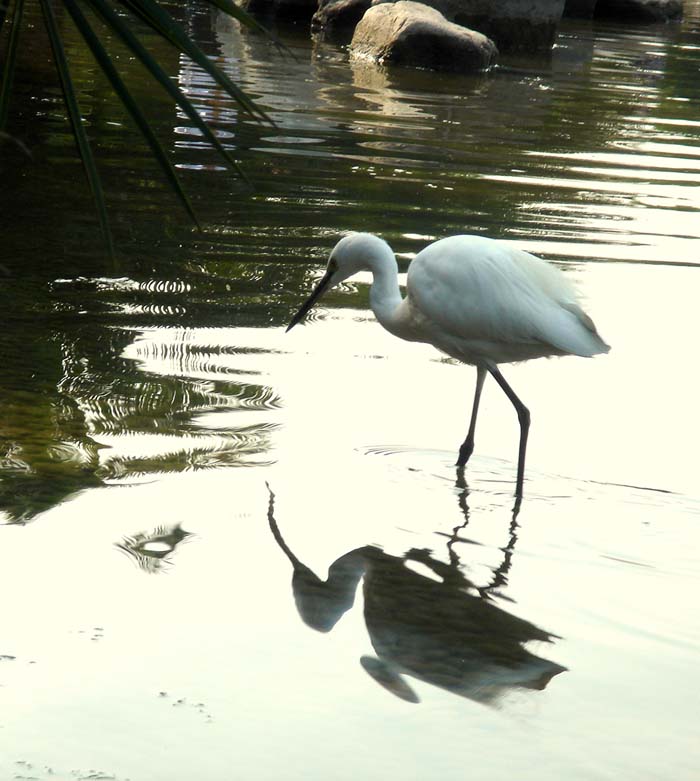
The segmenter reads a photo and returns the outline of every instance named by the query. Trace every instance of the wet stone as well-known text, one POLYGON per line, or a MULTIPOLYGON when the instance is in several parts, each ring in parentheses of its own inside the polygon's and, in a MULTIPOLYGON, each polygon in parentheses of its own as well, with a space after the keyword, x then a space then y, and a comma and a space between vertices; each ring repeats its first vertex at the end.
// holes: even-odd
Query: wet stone
POLYGON ((382 64, 402 65, 440 71, 468 73, 487 70, 494 64, 497 53, 496 45, 484 35, 447 21, 444 16, 433 8, 408 0, 402 0, 396 3, 383 3, 370 8, 357 26, 351 42, 351 51, 354 56, 367 58, 382 64))

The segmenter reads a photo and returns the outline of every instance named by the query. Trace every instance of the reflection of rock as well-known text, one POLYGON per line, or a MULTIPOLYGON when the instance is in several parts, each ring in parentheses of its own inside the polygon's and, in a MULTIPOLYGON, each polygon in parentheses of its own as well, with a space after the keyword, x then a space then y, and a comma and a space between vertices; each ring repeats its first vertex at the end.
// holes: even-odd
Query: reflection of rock
POLYGON ((652 22, 665 21, 682 18, 683 6, 682 0, 566 0, 565 11, 565 16, 580 18, 589 18, 595 17, 611 18, 633 22, 652 22))
POLYGON ((683 11, 682 0, 598 0, 595 10, 596 17, 610 17, 622 20, 630 21, 651 22, 664 21, 681 18, 683 11))
POLYGON ((380 63, 428 68, 439 71, 464 72, 475 72, 487 69, 493 64, 497 53, 495 45, 484 35, 449 22, 436 10, 410 0, 401 0, 395 3, 384 3, 371 7, 365 14, 355 30, 351 45, 351 52, 357 56, 367 57, 380 63))
MULTIPOLYGON (((401 89, 402 77, 409 80, 414 89, 421 81, 421 75, 429 77, 433 75, 427 72, 422 73, 415 71, 406 72, 399 69, 390 69, 379 67, 374 63, 358 58, 352 58, 350 62, 353 85, 356 89, 356 94, 361 97, 370 110, 379 111, 384 118, 418 119, 428 121, 434 120, 434 116, 429 112, 428 107, 406 101, 406 92, 401 89)), ((383 143, 377 140, 373 145, 374 149, 379 151, 383 143)))
POLYGON ((353 605, 358 584, 363 581, 364 613, 366 627, 376 656, 362 656, 359 663, 371 677, 394 695, 408 702, 418 702, 418 697, 407 680, 408 676, 478 702, 493 705, 512 688, 543 690, 554 676, 567 669, 556 663, 535 655, 523 646, 530 641, 551 642, 555 636, 497 606, 490 595, 503 585, 515 542, 514 529, 500 566, 494 570, 491 588, 478 589, 467 579, 452 548, 458 530, 448 544, 450 563, 442 562, 424 550, 412 550, 400 557, 390 555, 373 546, 357 548, 340 557, 329 567, 327 580, 322 580, 297 558, 283 539, 274 517, 274 497, 271 493, 268 514, 269 525, 276 541, 293 565, 292 587, 297 608, 303 622, 318 631, 329 632, 353 605), (422 575, 410 567, 417 565, 428 569, 430 576, 422 575))

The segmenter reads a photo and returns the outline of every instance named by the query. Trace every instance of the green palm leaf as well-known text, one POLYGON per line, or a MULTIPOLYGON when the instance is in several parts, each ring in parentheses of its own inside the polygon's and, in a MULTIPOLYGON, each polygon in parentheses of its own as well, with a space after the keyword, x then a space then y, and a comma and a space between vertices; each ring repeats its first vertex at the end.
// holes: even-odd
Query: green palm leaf
POLYGON ((252 16, 231 0, 205 0, 205 1, 218 8, 251 29, 254 29, 262 33, 272 40, 279 49, 288 55, 293 56, 290 50, 266 28, 252 16))
POLYGON ((110 256, 114 257, 114 248, 108 222, 105 200, 100 180, 87 136, 84 127, 63 45, 50 0, 39 0, 42 9, 45 25, 52 49, 55 67, 58 73, 67 109, 73 132, 97 209, 101 231, 108 248, 110 256))
MULTIPOLYGON (((0 131, 5 127, 9 106, 9 101, 14 75, 19 35, 23 11, 23 0, 16 0, 9 23, 10 29, 5 65, 0 82, 0 131)), ((3 3, 0 9, 0 34, 4 23, 9 5, 9 0, 7 4, 3 3)))
POLYGON ((181 25, 174 20, 156 0, 122 0, 123 4, 176 47, 204 70, 224 89, 252 116, 266 121, 273 124, 271 118, 261 109, 239 88, 232 81, 221 69, 216 66, 194 42, 181 25))
POLYGON ((164 88, 207 140, 241 176, 245 177, 243 173, 227 150, 222 145, 201 117, 194 106, 135 35, 121 17, 116 14, 105 0, 91 0, 92 6, 132 52, 138 58, 151 74, 154 79, 164 88))
POLYGON ((147 142, 165 175, 194 223, 201 229, 190 202, 181 185, 176 175, 175 170, 161 144, 155 135, 148 122, 117 71, 111 59, 84 15, 74 0, 62 0, 100 67, 147 142))
MULTIPOLYGON (((171 160, 117 69, 94 28, 82 9, 87 5, 125 45, 174 101, 206 140, 240 176, 245 177, 232 155, 222 144, 193 104, 134 33, 128 22, 116 9, 116 3, 126 8, 198 65, 254 119, 274 124, 273 120, 215 64, 211 61, 190 37, 182 26, 155 0, 83 0, 79 6, 78 0, 39 0, 67 110, 74 137, 97 211, 101 230, 111 255, 113 247, 103 189, 83 121, 54 9, 60 1, 69 13, 76 27, 111 86, 140 131, 173 190, 194 222, 199 227, 193 208, 183 189, 171 160)), ((4 45, 5 62, 0 77, 0 138, 10 138, 2 131, 8 117, 24 4, 24 0, 0 0, 0 35, 9 28, 4 45)), ((266 33, 279 47, 283 48, 259 23, 230 0, 204 0, 249 27, 266 33)))

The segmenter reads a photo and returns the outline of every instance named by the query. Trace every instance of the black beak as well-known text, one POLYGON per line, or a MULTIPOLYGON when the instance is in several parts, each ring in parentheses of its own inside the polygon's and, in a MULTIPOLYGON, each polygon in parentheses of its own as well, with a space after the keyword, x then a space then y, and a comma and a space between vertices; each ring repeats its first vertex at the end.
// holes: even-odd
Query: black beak
POLYGON ((328 269, 308 298, 293 317, 288 326, 286 332, 292 329, 297 323, 301 321, 327 288, 329 285, 334 272, 328 269))

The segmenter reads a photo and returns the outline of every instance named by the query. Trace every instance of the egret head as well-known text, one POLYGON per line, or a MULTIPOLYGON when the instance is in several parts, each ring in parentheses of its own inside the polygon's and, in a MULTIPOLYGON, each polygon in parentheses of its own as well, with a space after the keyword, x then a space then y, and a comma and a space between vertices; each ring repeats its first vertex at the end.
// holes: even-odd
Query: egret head
POLYGON ((389 253, 392 259, 394 254, 388 244, 375 235, 366 233, 355 233, 344 237, 335 246, 331 252, 325 273, 319 281, 309 297, 302 305, 290 322, 287 331, 300 322, 324 292, 361 271, 371 270, 373 262, 376 258, 389 253))

